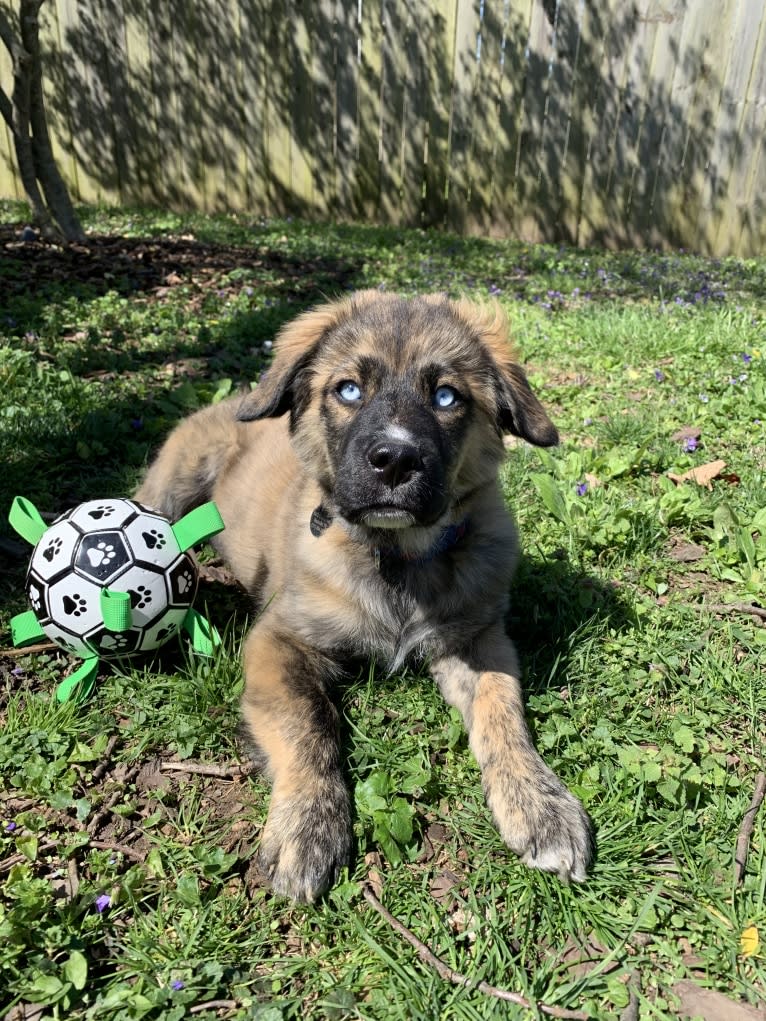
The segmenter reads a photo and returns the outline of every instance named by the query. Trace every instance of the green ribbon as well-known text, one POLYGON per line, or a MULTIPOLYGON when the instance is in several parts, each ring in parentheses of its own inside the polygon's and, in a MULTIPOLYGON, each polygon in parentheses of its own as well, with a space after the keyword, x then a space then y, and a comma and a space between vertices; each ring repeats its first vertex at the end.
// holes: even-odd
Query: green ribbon
POLYGON ((182 551, 186 551, 195 545, 202 542, 223 530, 225 526, 217 507, 214 502, 208 502, 189 512, 171 527, 182 551))
POLYGON ((132 627, 132 610, 130 594, 126 592, 115 592, 106 588, 101 591, 100 600, 101 611, 104 625, 109 632, 126 632, 132 627))
POLYGON ((185 617, 182 625, 191 638, 192 648, 198 653, 205 656, 212 657, 221 643, 220 635, 215 627, 194 609, 190 608, 185 617))
POLYGON ((15 647, 22 647, 33 643, 45 637, 45 634, 33 612, 29 610, 13 617, 10 622, 12 641, 15 647))
POLYGON ((18 534, 33 546, 37 545, 48 526, 44 521, 35 506, 23 497, 17 496, 12 503, 8 519, 10 524, 18 534))
POLYGON ((56 691, 56 697, 59 702, 64 702, 74 695, 77 701, 83 701, 89 697, 95 684, 99 660, 98 656, 92 656, 85 660, 78 669, 58 685, 56 691))

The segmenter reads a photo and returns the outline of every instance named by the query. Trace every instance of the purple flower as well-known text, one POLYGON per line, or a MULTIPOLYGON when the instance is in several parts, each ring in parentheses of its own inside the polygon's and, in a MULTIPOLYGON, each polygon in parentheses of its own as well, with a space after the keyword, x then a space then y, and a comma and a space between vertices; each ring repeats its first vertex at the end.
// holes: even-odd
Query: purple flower
POLYGON ((16 823, 12 821, 10 821, 5 827, 6 832, 10 832, 14 831, 17 827, 16 823))
POLYGON ((750 363, 752 360, 752 355, 744 352, 741 355, 742 361, 746 364, 750 363))
POLYGON ((18 677, 24 675, 24 670, 21 666, 16 666, 11 672, 12 675, 18 677))
POLYGON ((181 980, 175 979, 171 984, 171 989, 178 991, 184 988, 184 984, 181 980))
POLYGON ((587 493, 588 487, 588 482, 579 482, 576 487, 576 492, 578 496, 582 497, 587 493))
POLYGON ((686 453, 691 453, 697 450, 699 443, 697 439, 693 436, 689 436, 684 440, 683 449, 686 453))
POLYGON ((104 894, 100 894, 95 900, 95 906, 98 912, 101 913, 111 905, 111 896, 104 894))
POLYGON ((139 431, 143 429, 143 420, 139 417, 131 419, 130 423, 132 430, 139 431))
POLYGON ((663 382, 665 379, 665 374, 661 370, 657 369, 654 372, 655 381, 659 382, 663 382))
POLYGON ((489 293, 492 297, 498 295, 502 293, 501 289, 495 284, 492 284, 489 288, 489 293))

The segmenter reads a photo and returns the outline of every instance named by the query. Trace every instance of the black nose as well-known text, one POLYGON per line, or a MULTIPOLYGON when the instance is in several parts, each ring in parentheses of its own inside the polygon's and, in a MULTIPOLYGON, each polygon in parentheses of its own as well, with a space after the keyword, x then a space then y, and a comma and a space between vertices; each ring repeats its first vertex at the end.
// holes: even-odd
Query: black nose
POLYGON ((374 444, 367 452, 368 461, 375 471, 380 475, 383 482, 392 489, 411 479, 413 475, 422 469, 423 463, 418 449, 412 444, 394 441, 382 441, 374 444))

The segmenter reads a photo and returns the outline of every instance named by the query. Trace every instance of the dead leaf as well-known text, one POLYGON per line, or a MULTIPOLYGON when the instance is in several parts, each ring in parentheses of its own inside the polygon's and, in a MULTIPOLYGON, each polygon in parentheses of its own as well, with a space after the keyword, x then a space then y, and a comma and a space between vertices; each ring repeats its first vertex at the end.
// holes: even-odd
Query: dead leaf
POLYGON ((717 460, 693 468, 679 475, 674 473, 668 472, 667 477, 678 484, 687 481, 692 481, 708 489, 712 489, 712 481, 719 476, 726 465, 726 462, 722 460, 717 460))
POLYGON ((680 563, 690 563, 698 561, 705 556, 706 550, 702 547, 693 543, 684 543, 682 542, 673 547, 669 553, 670 558, 680 563))
POLYGON ((383 893, 383 881, 382 872, 383 864, 381 855, 377 852, 368 852, 365 856, 365 863, 368 868, 367 881, 374 894, 380 899, 383 893))
POLYGON ((681 442, 688 439, 698 440, 701 436, 701 429, 693 426, 687 426, 680 429, 673 434, 672 433, 671 439, 676 442, 681 442))
POLYGON ((766 1017, 763 1012, 748 1004, 732 1000, 715 990, 700 987, 690 980, 683 980, 673 984, 672 991, 681 1000, 678 1015, 683 1018, 701 1018, 705 1021, 763 1021, 766 1017))
POLYGON ((740 937, 740 945, 742 957, 748 957, 754 955, 758 950, 760 943, 758 929, 754 926, 748 926, 742 933, 740 937))
POLYGON ((437 874, 431 882, 429 887, 432 897, 441 903, 452 899, 452 891, 461 883, 461 877, 449 869, 444 869, 437 874))

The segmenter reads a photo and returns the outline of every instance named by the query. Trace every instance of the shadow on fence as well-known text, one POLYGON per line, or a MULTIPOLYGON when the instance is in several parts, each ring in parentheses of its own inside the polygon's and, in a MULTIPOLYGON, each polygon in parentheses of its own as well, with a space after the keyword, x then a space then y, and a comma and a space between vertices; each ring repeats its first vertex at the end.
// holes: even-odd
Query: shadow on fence
POLYGON ((143 0, 106 0, 98 5, 58 5, 58 43, 50 42, 51 118, 83 197, 194 208, 360 219, 591 245, 680 246, 708 251, 757 251, 766 238, 763 97, 766 60, 757 4, 721 13, 687 0, 645 6, 592 0, 463 0, 413 5, 394 0, 348 4, 303 4, 293 0, 214 0, 192 5, 176 0, 150 6, 143 0))

